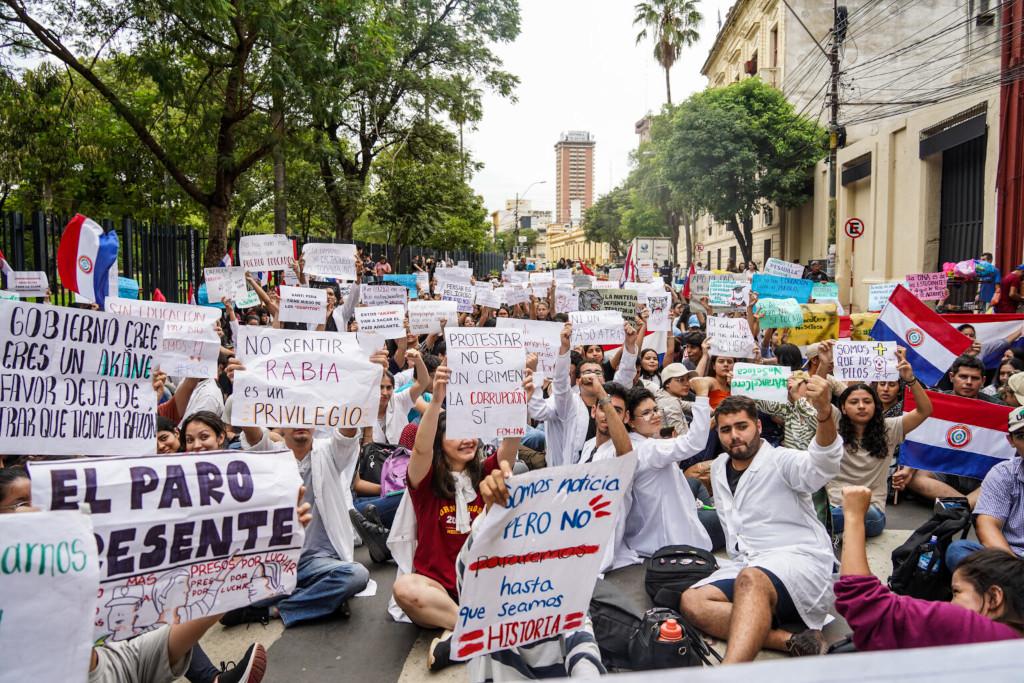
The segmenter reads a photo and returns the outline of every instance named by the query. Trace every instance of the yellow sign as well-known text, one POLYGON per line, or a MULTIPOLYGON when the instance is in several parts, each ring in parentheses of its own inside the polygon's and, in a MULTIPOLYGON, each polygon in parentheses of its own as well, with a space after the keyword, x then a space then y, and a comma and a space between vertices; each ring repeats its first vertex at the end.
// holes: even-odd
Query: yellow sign
POLYGON ((856 341, 871 341, 870 332, 874 325, 880 313, 873 312, 871 313, 857 313, 851 314, 851 340, 856 341))
POLYGON ((822 304, 801 304, 804 320, 803 324, 797 328, 790 328, 787 341, 792 344, 803 346, 830 339, 837 339, 839 335, 839 319, 836 303, 826 303, 822 304))

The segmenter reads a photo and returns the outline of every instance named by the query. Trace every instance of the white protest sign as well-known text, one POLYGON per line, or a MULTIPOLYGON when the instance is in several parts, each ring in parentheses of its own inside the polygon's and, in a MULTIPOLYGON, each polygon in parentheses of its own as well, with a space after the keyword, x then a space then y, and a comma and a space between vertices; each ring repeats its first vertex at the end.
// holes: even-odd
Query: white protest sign
POLYGON ((466 260, 460 260, 456 263, 458 268, 468 269, 469 267, 469 262, 466 260))
POLYGON ((473 310, 473 305, 475 293, 472 285, 467 283, 457 282, 448 280, 444 282, 441 288, 441 292, 442 300, 456 302, 458 311, 464 313, 471 313, 473 310))
POLYGON ((21 298, 18 292, 2 290, 0 293, 0 300, 16 301, 20 301, 21 298))
POLYGON ((325 324, 327 315, 327 295, 324 289, 305 287, 296 287, 281 285, 279 289, 280 293, 280 303, 278 319, 282 322, 303 323, 316 325, 325 324))
POLYGON ((0 649, 4 654, 2 679, 14 681, 59 681, 69 683, 84 683, 88 678, 93 642, 93 623, 96 613, 96 596, 99 590, 99 558, 90 517, 75 511, 0 514, 0 545, 3 549, 0 588, 0 649))
POLYGON ((508 508, 496 504, 475 522, 460 593, 458 618, 452 639, 451 658, 462 660, 554 637, 583 627, 602 561, 623 511, 622 498, 629 491, 636 466, 635 454, 577 465, 547 468, 509 478, 507 484, 510 495, 508 508))
POLYGON ((473 275, 472 269, 465 267, 454 267, 450 268, 439 268, 435 269, 434 278, 440 283, 444 281, 451 281, 465 283, 470 283, 473 275))
POLYGON ((309 275, 325 278, 333 278, 351 281, 356 279, 356 246, 352 244, 312 243, 306 242, 302 248, 302 256, 304 260, 304 272, 309 275))
POLYGON ((447 325, 458 326, 458 304, 453 301, 440 301, 416 300, 408 303, 408 311, 410 332, 414 334, 436 334, 441 332, 441 320, 445 320, 447 325))
POLYGON ((500 308, 503 303, 503 288, 496 289, 488 282, 477 282, 474 288, 475 303, 482 307, 488 307, 494 309, 500 308))
POLYGON ((619 289, 619 285, 618 281, 608 280, 595 280, 594 283, 593 289, 619 289))
POLYGON ((428 272, 423 271, 415 273, 417 290, 422 293, 426 293, 430 291, 430 281, 428 272))
POLYGON ((509 271, 503 274, 508 276, 508 282, 516 284, 525 284, 529 283, 529 279, 530 273, 525 271, 509 271))
POLYGON ((404 323, 405 319, 405 308, 399 305, 392 305, 388 306, 358 307, 354 311, 358 326, 359 332, 375 332, 380 334, 383 339, 395 339, 404 338, 406 334, 404 323))
POLYGON ((241 237, 239 244, 239 263, 247 271, 251 272, 287 270, 291 268, 291 261, 295 258, 292 243, 285 235, 277 234, 267 234, 263 235, 250 235, 241 237))
POLYGON ((235 373, 232 415, 232 423, 237 426, 351 428, 371 425, 376 418, 380 395, 379 384, 383 369, 379 364, 371 363, 361 350, 354 332, 310 332, 247 326, 241 326, 235 348, 237 357, 247 369, 235 373))
POLYGON ((708 296, 710 305, 714 308, 722 308, 732 310, 743 310, 749 303, 750 283, 744 280, 739 280, 729 277, 713 276, 709 282, 709 292, 708 296))
POLYGON ((110 313, 0 300, 0 339, 5 340, 5 352, 0 355, 0 404, 0 453, 55 455, 138 454, 155 452, 156 396, 150 381, 162 349, 163 323, 149 319, 117 316, 110 313))
POLYGON ((235 267, 227 267, 205 268, 204 272, 207 294, 207 299, 211 302, 219 302, 224 298, 231 299, 237 303, 248 291, 245 275, 245 268, 239 266, 235 267))
POLYGON ((569 313, 578 310, 578 304, 579 302, 577 293, 571 285, 557 285, 555 291, 555 313, 569 313))
POLYGON ((610 268, 607 277, 607 281, 610 281, 614 282, 616 287, 617 287, 622 278, 624 269, 622 268, 610 268))
MULTIPOLYGON (((563 323, 510 318, 496 318, 496 328, 516 328, 524 331, 524 347, 526 352, 536 354, 538 358, 537 371, 548 377, 552 377, 560 348, 561 344, 561 332, 564 327, 563 323)), ((535 384, 539 384, 535 379, 535 384)))
POLYGON ((929 273, 910 274, 906 276, 907 287, 912 294, 919 299, 924 301, 939 300, 945 299, 947 295, 948 279, 945 273, 941 272, 929 273))
POLYGON ((585 274, 575 274, 572 278, 572 285, 577 288, 593 288, 596 281, 596 277, 585 274))
POLYGON ((47 274, 41 271, 14 271, 7 277, 7 290, 18 292, 21 297, 44 297, 49 288, 47 274))
POLYGON ((360 287, 360 303, 370 306, 391 305, 399 305, 406 306, 408 299, 408 290, 405 286, 385 285, 366 285, 360 287))
POLYGON ((55 461, 37 461, 30 464, 33 504, 45 510, 76 510, 87 503, 100 550, 100 594, 89 603, 94 609, 94 636, 119 643, 164 623, 182 623, 293 592, 296 584, 296 569, 305 534, 294 513, 301 480, 291 451, 255 452, 232 451, 55 461))
POLYGON ((655 294, 651 293, 647 294, 647 304, 649 311, 649 316, 647 322, 647 329, 654 332, 661 331, 671 331, 671 295, 667 292, 655 294))
POLYGON ((485 440, 499 438, 524 436, 527 421, 526 393, 522 386, 525 370, 524 332, 519 328, 445 328, 448 367, 452 370, 446 397, 447 426, 446 438, 477 438, 485 440))
POLYGON ((792 372, 790 368, 776 365, 765 365, 745 363, 734 363, 731 391, 732 395, 744 396, 759 399, 782 402, 788 401, 788 379, 792 372))
POLYGON ((880 311, 884 307, 895 288, 900 285, 908 286, 905 281, 895 281, 869 285, 869 294, 868 311, 880 311))
POLYGON ((833 349, 834 367, 833 374, 837 380, 847 382, 853 381, 867 383, 878 381, 896 381, 898 377, 896 352, 897 344, 893 341, 882 342, 876 341, 850 341, 838 340, 833 349))
POLYGON ((637 266, 637 278, 638 282, 645 283, 651 282, 654 275, 654 262, 649 260, 639 260, 637 266))
POLYGON ((747 358, 753 356, 755 344, 748 322, 745 318, 730 318, 722 316, 712 316, 707 319, 707 334, 711 344, 710 355, 740 358, 747 358))
POLYGON ((569 313, 569 322, 573 325, 571 339, 572 346, 589 345, 595 344, 602 345, 622 345, 625 340, 625 333, 622 314, 617 311, 575 311, 569 313))
POLYGON ((221 347, 221 340, 215 329, 215 324, 220 318, 220 310, 215 308, 171 303, 123 299, 116 297, 107 297, 105 307, 108 312, 124 318, 133 317, 163 321, 163 343, 157 360, 160 370, 173 377, 217 378, 218 360, 221 347))
POLYGON ((566 269, 557 269, 553 271, 554 279, 556 283, 562 283, 571 285, 573 282, 573 272, 571 268, 566 269))
POLYGON ((793 263, 774 258, 769 258, 765 264, 763 272, 767 274, 797 279, 802 278, 804 273, 804 266, 797 263, 793 263))
POLYGON ((549 270, 544 272, 531 272, 530 274, 529 281, 531 285, 542 285, 546 287, 553 282, 553 274, 549 270))
POLYGON ((528 284, 518 283, 509 283, 504 288, 506 303, 511 306, 529 303, 530 299, 531 291, 528 284))

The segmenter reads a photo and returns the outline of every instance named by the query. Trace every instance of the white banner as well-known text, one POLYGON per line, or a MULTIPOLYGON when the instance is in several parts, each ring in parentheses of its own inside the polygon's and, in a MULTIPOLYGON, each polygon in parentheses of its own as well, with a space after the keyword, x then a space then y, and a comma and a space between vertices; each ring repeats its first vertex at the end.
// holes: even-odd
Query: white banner
POLYGON ((508 479, 510 498, 508 508, 496 504, 475 522, 470 553, 463 577, 456 628, 452 637, 452 659, 463 660, 553 637, 582 628, 607 545, 613 542, 613 532, 623 512, 621 499, 630 488, 636 465, 635 454, 585 464, 541 469, 508 479))
POLYGON ((302 255, 304 262, 304 272, 309 275, 325 278, 333 278, 351 281, 356 280, 356 246, 352 244, 312 243, 306 242, 302 248, 302 255))
POLYGON ((360 287, 360 303, 369 306, 394 305, 401 305, 405 307, 408 301, 408 289, 402 286, 388 285, 365 285, 360 287))
POLYGON ((327 315, 327 300, 326 289, 280 285, 279 321, 283 322, 302 323, 317 325, 325 324, 327 315))
POLYGON ((14 271, 7 279, 7 290, 18 292, 21 297, 45 297, 49 288, 47 274, 41 271, 14 271))
POLYGON ((456 302, 459 313, 471 313, 473 310, 473 306, 475 294, 474 288, 471 284, 452 281, 445 281, 441 287, 441 292, 442 300, 456 302))
POLYGON ((95 604, 94 638, 123 641, 162 624, 181 623, 293 592, 296 584, 296 569, 305 534, 294 513, 301 480, 291 451, 253 452, 233 451, 58 461, 30 462, 33 504, 45 510, 74 510, 87 503, 100 552, 100 589, 95 604))
POLYGON ((833 374, 837 380, 845 382, 856 382, 869 383, 877 381, 898 381, 896 349, 898 344, 893 341, 848 341, 838 340, 833 348, 834 366, 833 374))
POLYGON ((235 373, 232 413, 232 424, 238 426, 351 428, 372 425, 376 419, 380 396, 381 366, 371 362, 360 348, 355 333, 339 332, 312 332, 241 326, 235 349, 237 356, 247 369, 235 373))
POLYGON ((797 279, 802 278, 805 270, 803 265, 796 263, 789 262, 774 258, 769 258, 765 264, 763 271, 766 274, 797 279))
POLYGON ((707 319, 707 335, 711 342, 710 353, 714 356, 727 356, 737 358, 749 358, 753 356, 755 344, 748 322, 745 318, 730 318, 722 316, 712 316, 707 319))
POLYGON ((277 234, 241 236, 239 244, 239 263, 247 272, 274 271, 290 270, 294 254, 292 243, 285 235, 277 234))
POLYGON ((524 435, 527 422, 526 394, 522 386, 525 374, 524 331, 513 328, 491 329, 445 328, 448 367, 452 370, 446 397, 447 424, 446 439, 475 438, 486 440, 524 435))
POLYGON ((624 322, 621 314, 617 311, 577 311, 569 313, 569 320, 572 325, 571 345, 575 346, 596 344, 601 345, 622 345, 625 340, 624 322))
MULTIPOLYGON (((538 357, 538 364, 537 371, 546 377, 553 377, 555 364, 561 345, 561 332, 564 327, 563 323, 510 318, 496 318, 496 328, 514 328, 524 330, 524 348, 527 353, 535 353, 538 357)), ((535 376, 535 386, 539 387, 540 383, 535 376)))
POLYGON ((359 307, 354 310, 359 332, 374 332, 380 334, 383 339, 397 339, 406 337, 405 322, 405 308, 400 305, 359 307))
POLYGON ((667 292, 658 294, 648 293, 646 297, 649 311, 649 316, 647 322, 647 329, 652 332, 657 331, 671 331, 671 320, 672 316, 671 305, 671 295, 667 292))
POLYGON ((245 268, 237 266, 235 267, 227 267, 205 268, 204 273, 208 301, 212 303, 219 302, 224 298, 232 299, 237 304, 239 300, 246 296, 248 289, 245 277, 245 268))
POLYGON ((555 313, 570 313, 579 309, 579 300, 577 292, 571 285, 565 285, 557 284, 555 291, 555 313))
POLYGON ((4 339, 4 351, 0 359, 0 453, 52 455, 142 454, 156 451, 155 428, 156 396, 150 381, 162 348, 162 322, 141 318, 125 318, 108 313, 22 302, 0 301, 0 339, 4 339))
POLYGON ((106 311, 123 318, 134 317, 163 321, 163 343, 158 358, 159 369, 172 377, 216 378, 221 341, 214 325, 220 318, 220 310, 216 308, 172 303, 135 300, 107 297, 105 305, 106 311))
POLYGON ((441 330, 441 319, 445 320, 447 325, 458 326, 458 304, 453 301, 439 301, 417 300, 408 302, 408 311, 410 332, 414 334, 439 334, 441 330))
POLYGON ((87 515, 67 511, 0 515, 0 543, 3 547, 0 589, 0 650, 3 654, 3 681, 60 681, 66 683, 83 683, 87 680, 92 651, 96 596, 99 589, 99 560, 91 520, 87 515))

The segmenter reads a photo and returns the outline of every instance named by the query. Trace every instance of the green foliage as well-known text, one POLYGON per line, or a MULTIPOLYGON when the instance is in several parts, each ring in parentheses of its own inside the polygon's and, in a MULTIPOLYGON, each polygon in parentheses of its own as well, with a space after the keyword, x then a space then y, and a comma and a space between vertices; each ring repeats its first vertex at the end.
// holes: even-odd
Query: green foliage
POLYGON ((684 48, 695 45, 700 38, 698 28, 703 18, 699 10, 697 0, 648 0, 635 5, 634 25, 643 26, 636 39, 637 44, 653 36, 654 42, 653 56, 665 72, 668 105, 672 105, 671 88, 669 77, 670 71, 680 56, 684 48))
POLYGON ((518 247, 522 247, 527 251, 533 248, 536 244, 540 236, 538 231, 530 228, 521 228, 517 236, 526 240, 520 245, 514 230, 509 230, 498 234, 494 240, 493 246, 495 251, 506 254, 513 253, 518 247))

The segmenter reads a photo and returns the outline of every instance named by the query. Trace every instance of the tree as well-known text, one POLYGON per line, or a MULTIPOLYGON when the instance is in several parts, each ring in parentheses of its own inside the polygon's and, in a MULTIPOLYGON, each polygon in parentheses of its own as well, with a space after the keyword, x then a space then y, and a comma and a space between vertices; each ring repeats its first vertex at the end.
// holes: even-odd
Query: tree
POLYGON ((803 204, 811 197, 813 168, 827 151, 827 132, 814 121, 799 115, 779 91, 756 78, 751 78, 720 88, 697 93, 673 110, 665 128, 659 132, 658 146, 662 149, 667 182, 679 190, 687 206, 709 213, 717 220, 724 222, 735 237, 745 262, 752 260, 752 217, 770 205, 791 209, 803 204))
POLYGON ((672 105, 670 71, 680 56, 683 49, 694 45, 699 39, 698 28, 703 18, 698 9, 698 0, 647 0, 636 5, 633 24, 644 26, 635 39, 638 44, 652 35, 655 43, 653 53, 654 57, 664 70, 668 105, 672 105))
POLYGON ((516 230, 509 230, 498 233, 494 241, 494 247, 496 251, 506 254, 513 254, 517 247, 522 247, 526 251, 531 250, 536 244, 539 239, 539 231, 529 228, 521 228, 518 232, 518 238, 525 240, 520 243, 517 239, 516 230))
POLYGON ((614 259, 624 255, 624 244, 628 239, 625 234, 623 223, 623 213, 630 203, 629 191, 624 185, 620 185, 598 198, 584 213, 582 224, 587 240, 594 242, 607 243, 614 259))

